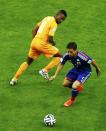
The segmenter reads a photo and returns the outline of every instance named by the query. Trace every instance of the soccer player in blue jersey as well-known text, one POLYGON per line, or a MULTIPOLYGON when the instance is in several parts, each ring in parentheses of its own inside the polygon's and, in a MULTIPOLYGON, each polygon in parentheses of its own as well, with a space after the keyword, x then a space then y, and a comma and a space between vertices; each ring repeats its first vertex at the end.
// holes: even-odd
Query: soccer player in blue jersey
POLYGON ((77 48, 77 44, 74 42, 70 42, 69 44, 68 42, 67 48, 67 52, 68 53, 64 54, 63 58, 61 58, 61 61, 55 73, 55 75, 54 75, 49 79, 51 80, 55 79, 58 74, 59 74, 62 69, 64 65, 67 61, 71 62, 74 66, 67 74, 64 80, 63 85, 63 86, 68 87, 72 86, 72 96, 69 100, 64 103, 64 106, 67 107, 71 106, 75 101, 77 96, 78 96, 79 91, 78 90, 79 87, 83 87, 82 86, 86 80, 90 77, 92 71, 91 69, 91 65, 93 65, 94 66, 96 70, 97 76, 100 74, 100 69, 96 63, 93 59, 83 52, 78 51, 77 48))

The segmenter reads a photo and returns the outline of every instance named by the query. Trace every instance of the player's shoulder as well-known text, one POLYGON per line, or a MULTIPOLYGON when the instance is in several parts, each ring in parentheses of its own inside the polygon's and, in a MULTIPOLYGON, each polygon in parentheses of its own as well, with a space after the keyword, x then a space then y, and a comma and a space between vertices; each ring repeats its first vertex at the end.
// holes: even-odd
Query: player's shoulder
POLYGON ((44 18, 43 21, 44 22, 49 23, 46 25, 50 26, 48 25, 54 24, 54 18, 52 16, 48 16, 44 18))
POLYGON ((86 60, 90 57, 83 51, 78 51, 78 57, 79 57, 84 60, 86 60))
POLYGON ((69 58, 69 54, 67 53, 66 52, 63 56, 63 60, 65 58, 69 58))
POLYGON ((60 58, 61 63, 66 64, 64 62, 68 60, 69 60, 69 54, 67 53, 65 53, 61 59, 60 58))
POLYGON ((54 21, 54 17, 52 16, 47 16, 43 19, 49 21, 54 21))

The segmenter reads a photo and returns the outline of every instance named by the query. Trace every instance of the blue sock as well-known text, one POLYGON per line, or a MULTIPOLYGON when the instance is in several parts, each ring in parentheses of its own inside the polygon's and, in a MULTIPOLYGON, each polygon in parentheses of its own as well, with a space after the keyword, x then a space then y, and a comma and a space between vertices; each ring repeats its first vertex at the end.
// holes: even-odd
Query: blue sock
POLYGON ((78 94, 78 90, 76 89, 72 89, 72 99, 75 100, 75 99, 78 94))

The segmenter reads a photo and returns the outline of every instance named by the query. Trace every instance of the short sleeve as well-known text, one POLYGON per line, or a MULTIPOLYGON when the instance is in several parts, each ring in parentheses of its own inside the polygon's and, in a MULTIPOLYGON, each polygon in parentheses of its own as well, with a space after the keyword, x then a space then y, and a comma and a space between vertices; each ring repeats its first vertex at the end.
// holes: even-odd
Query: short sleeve
POLYGON ((92 63, 93 59, 85 53, 83 52, 78 52, 78 56, 84 61, 89 64, 92 63))
POLYGON ((93 59, 90 57, 88 57, 87 62, 87 63, 91 64, 89 63, 92 63, 93 59))
POLYGON ((66 55, 65 53, 61 59, 60 58, 61 64, 63 64, 64 65, 67 61, 69 57, 68 53, 66 53, 66 55))

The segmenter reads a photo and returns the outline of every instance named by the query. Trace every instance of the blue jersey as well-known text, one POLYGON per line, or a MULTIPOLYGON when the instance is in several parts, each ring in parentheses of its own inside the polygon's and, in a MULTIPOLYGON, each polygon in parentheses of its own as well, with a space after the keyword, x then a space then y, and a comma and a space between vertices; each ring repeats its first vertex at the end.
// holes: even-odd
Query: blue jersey
POLYGON ((69 61, 75 66, 73 67, 80 71, 87 71, 91 72, 91 68, 90 63, 92 62, 92 58, 90 57, 86 54, 82 52, 78 52, 76 57, 72 57, 67 53, 64 54, 63 58, 61 58, 61 64, 63 64, 63 65, 68 61, 69 61))

